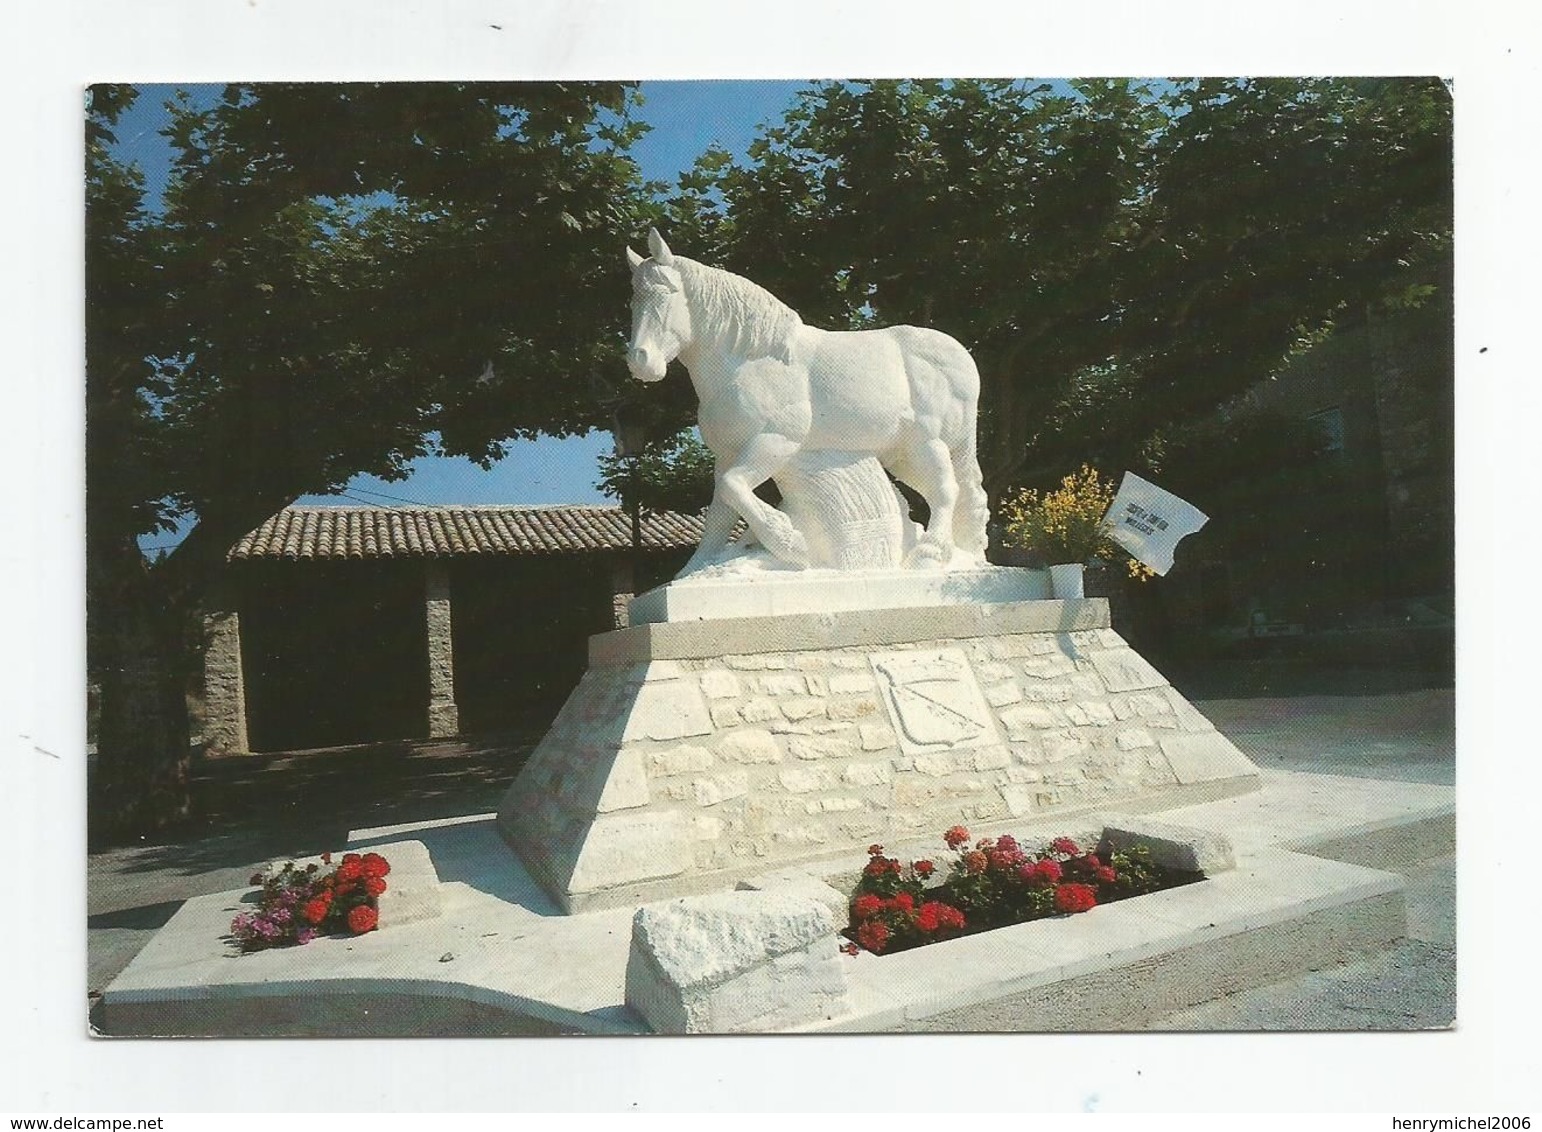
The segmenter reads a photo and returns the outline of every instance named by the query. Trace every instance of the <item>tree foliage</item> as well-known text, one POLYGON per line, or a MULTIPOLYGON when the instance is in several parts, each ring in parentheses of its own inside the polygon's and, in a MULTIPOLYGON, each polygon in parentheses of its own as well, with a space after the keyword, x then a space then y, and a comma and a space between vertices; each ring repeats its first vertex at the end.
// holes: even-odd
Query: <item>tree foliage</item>
POLYGON ((636 504, 646 511, 657 513, 671 511, 683 514, 697 514, 711 501, 714 487, 714 456, 691 428, 662 440, 650 442, 636 455, 605 454, 600 457, 601 475, 599 488, 629 508, 636 504))
POLYGON ((247 84, 227 87, 215 103, 181 98, 169 108, 174 166, 162 213, 146 208, 142 177, 112 156, 112 126, 137 93, 130 87, 94 87, 87 117, 88 513, 93 666, 104 686, 97 818, 103 827, 141 828, 175 816, 181 807, 140 787, 185 757, 186 741, 160 725, 181 709, 168 677, 186 621, 235 538, 300 495, 337 489, 361 471, 398 479, 437 433, 444 451, 490 463, 508 437, 579 432, 604 422, 605 373, 619 372, 627 293, 620 245, 639 225, 642 184, 625 150, 641 128, 628 118, 634 91, 620 83, 476 84, 247 84), (135 536, 196 519, 192 532, 153 570, 141 560, 135 536), (109 678, 127 671, 160 671, 155 692, 109 678))
POLYGON ((1207 411, 1277 370, 1298 343, 1383 301, 1412 301, 1440 279, 1451 230, 1450 98, 1438 80, 1205 79, 1168 82, 1097 80, 1051 85, 1009 81, 898 81, 817 84, 753 144, 746 164, 709 152, 683 181, 670 209, 678 249, 752 276, 819 325, 834 328, 913 322, 948 330, 972 350, 982 369, 982 462, 993 495, 1016 481, 1047 482, 1085 459, 1132 465, 1161 427, 1207 411))

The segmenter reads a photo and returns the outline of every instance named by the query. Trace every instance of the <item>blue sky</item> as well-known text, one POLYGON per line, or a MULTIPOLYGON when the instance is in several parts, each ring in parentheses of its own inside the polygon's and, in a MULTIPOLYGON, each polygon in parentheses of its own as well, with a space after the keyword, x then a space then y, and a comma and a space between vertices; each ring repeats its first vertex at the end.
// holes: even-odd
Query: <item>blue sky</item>
MULTIPOLYGON (((613 448, 609 432, 591 432, 588 436, 512 442, 508 456, 486 471, 463 457, 432 457, 416 460, 409 480, 388 483, 371 476, 357 476, 342 496, 306 496, 297 501, 302 504, 513 503, 613 503, 597 490, 598 458, 613 448)), ((643 82, 640 88, 646 100, 637 116, 654 127, 632 150, 645 178, 672 183, 714 142, 741 158, 761 123, 779 119, 805 82, 769 81, 709 81, 643 82)))
MULTIPOLYGON (((389 483, 372 476, 356 476, 339 495, 303 497, 296 502, 309 505, 509 504, 610 503, 597 489, 598 458, 613 447, 610 433, 592 432, 588 436, 512 441, 508 456, 486 471, 461 457, 427 457, 414 461, 409 479, 389 483)), ((709 146, 717 143, 741 158, 760 124, 778 120, 805 81, 650 81, 640 84, 645 101, 636 115, 654 127, 632 150, 645 178, 672 183, 709 146)), ((160 197, 172 152, 158 132, 165 120, 164 105, 178 88, 168 85, 143 87, 141 97, 118 124, 120 152, 143 169, 152 200, 160 197)), ((147 550, 164 550, 175 544, 185 531, 147 536, 140 541, 147 550)), ((219 88, 188 88, 203 99, 219 88)))

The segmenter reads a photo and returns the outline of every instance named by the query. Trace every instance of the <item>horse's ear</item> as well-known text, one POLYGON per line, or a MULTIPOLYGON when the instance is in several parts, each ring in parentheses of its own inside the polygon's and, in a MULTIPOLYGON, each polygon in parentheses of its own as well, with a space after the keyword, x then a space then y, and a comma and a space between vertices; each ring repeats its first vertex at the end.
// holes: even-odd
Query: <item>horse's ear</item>
POLYGON ((631 269, 635 270, 645 261, 644 258, 628 246, 626 249, 627 260, 631 269))
POLYGON ((655 227, 649 229, 649 245, 652 256, 655 262, 662 266, 672 266, 674 257, 655 227))

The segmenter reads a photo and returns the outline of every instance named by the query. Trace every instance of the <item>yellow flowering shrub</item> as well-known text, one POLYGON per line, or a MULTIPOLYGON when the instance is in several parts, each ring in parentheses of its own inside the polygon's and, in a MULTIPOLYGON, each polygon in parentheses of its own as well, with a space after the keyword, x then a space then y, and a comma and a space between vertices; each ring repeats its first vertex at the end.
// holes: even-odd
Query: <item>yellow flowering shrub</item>
MULTIPOLYGON (((998 510, 1003 521, 1006 545, 1028 550, 1047 564, 1084 563, 1096 557, 1113 562, 1125 553, 1109 536, 1103 521, 1116 493, 1116 483, 1101 476, 1096 469, 1086 464, 1061 480, 1059 488, 1045 492, 1025 487, 1005 495, 998 510)), ((1131 577, 1144 580, 1154 573, 1137 561, 1126 558, 1131 577)))

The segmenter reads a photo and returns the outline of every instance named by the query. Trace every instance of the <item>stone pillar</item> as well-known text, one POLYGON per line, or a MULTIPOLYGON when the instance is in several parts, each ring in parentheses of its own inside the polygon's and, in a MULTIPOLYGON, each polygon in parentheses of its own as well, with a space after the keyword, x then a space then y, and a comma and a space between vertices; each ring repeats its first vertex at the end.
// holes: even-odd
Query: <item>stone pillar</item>
POLYGON ((425 568, 425 603, 429 681, 428 731, 431 738, 448 737, 459 733, 458 708, 454 698, 454 675, 451 598, 448 571, 442 562, 430 559, 425 568))
POLYGON ((613 627, 618 629, 628 627, 630 622, 628 605, 636 592, 636 581, 633 564, 629 557, 619 555, 612 559, 610 566, 610 584, 612 595, 612 613, 613 627))
POLYGON ((221 596, 212 603, 217 607, 205 613, 203 621, 205 637, 204 667, 205 749, 212 754, 250 754, 244 688, 239 615, 233 607, 234 603, 221 596))

